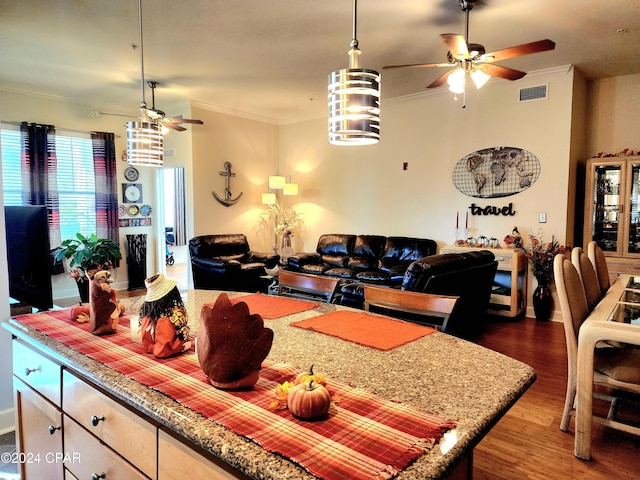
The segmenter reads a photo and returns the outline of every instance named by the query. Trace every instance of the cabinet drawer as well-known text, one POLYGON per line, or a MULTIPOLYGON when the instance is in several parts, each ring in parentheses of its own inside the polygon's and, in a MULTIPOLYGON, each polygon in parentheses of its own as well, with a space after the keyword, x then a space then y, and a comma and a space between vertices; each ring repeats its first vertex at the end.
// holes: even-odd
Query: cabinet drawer
POLYGON ((212 460, 200 454, 160 429, 159 434, 158 448, 159 452, 158 480, 205 479, 221 480, 238 479, 248 479, 249 477, 218 460, 212 460))
MULTIPOLYGON (((87 432, 80 425, 65 416, 64 431, 65 457, 64 467, 75 476, 80 479, 102 478, 106 480, 139 480, 147 478, 114 452, 87 432)), ((128 432, 123 432, 123 436, 127 436, 128 432)))
POLYGON ((13 340, 13 371, 16 376, 32 387, 58 407, 61 405, 61 367, 38 352, 25 345, 19 341, 13 340))
POLYGON ((497 261, 499 270, 511 270, 513 265, 513 261, 514 259, 513 255, 507 255, 495 254, 495 260, 497 261))
POLYGON ((64 412, 151 478, 155 478, 157 459, 157 431, 156 427, 66 370, 63 373, 63 408, 64 412))
POLYGON ((15 396, 15 402, 18 413, 17 436, 17 446, 23 460, 20 464, 22 478, 26 480, 37 479, 59 480, 63 479, 62 460, 62 412, 19 379, 14 376, 13 381, 15 396))

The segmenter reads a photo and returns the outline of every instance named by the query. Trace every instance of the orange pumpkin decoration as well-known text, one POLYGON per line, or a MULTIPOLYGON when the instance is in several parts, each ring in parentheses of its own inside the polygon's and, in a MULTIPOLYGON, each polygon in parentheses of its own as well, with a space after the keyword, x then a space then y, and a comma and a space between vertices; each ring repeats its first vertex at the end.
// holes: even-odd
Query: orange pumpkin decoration
POLYGON ((289 409, 295 417, 302 419, 313 419, 321 417, 327 414, 331 403, 331 397, 329 391, 322 385, 311 380, 311 381, 302 383, 294 387, 288 395, 287 402, 289 409))
POLYGON ((327 383, 326 384, 326 379, 324 374, 317 374, 313 372, 313 365, 311 365, 308 371, 302 372, 297 375, 294 381, 295 386, 306 382, 313 381, 326 387, 327 383))

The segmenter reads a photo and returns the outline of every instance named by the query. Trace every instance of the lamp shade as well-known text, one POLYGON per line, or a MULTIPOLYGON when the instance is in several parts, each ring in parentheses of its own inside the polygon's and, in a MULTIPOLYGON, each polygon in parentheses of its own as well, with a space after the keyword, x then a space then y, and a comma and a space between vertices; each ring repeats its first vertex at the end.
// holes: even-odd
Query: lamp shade
POLYGON ((465 86, 466 74, 465 70, 461 68, 458 68, 450 74, 447 78, 447 82, 449 85, 449 90, 454 93, 460 94, 464 92, 465 86))
POLYGON ((273 205, 277 203, 276 194, 274 193, 263 193, 262 196, 262 204, 267 205, 273 205))
POLYGON ((283 193, 284 195, 293 196, 298 195, 298 184, 294 183, 286 183, 284 184, 283 193))
POLYGON ((380 138, 380 75, 377 71, 359 68, 350 68, 335 71, 330 74, 328 88, 328 107, 329 111, 328 120, 328 127, 329 143, 335 145, 369 145, 378 143, 380 138))
POLYGON ((150 122, 131 121, 133 122, 127 122, 127 162, 132 165, 159 167, 163 165, 163 155, 164 153, 162 132, 157 124, 150 122))
POLYGON ((475 68, 471 74, 471 78, 476 86, 477 89, 479 89, 492 77, 486 73, 478 68, 475 68))
POLYGON ((268 184, 269 188, 274 189, 283 189, 286 182, 286 180, 284 176, 279 176, 275 175, 277 176, 270 176, 268 180, 268 184))

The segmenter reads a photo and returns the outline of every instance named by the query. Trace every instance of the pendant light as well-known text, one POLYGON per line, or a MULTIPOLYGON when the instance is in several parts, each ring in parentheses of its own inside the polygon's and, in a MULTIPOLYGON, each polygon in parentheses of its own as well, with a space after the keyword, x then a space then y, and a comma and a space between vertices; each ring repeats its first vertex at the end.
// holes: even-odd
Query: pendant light
POLYGON ((350 43, 349 58, 349 68, 335 71, 330 74, 328 88, 328 109, 329 113, 328 126, 329 143, 335 145, 369 145, 378 143, 380 136, 380 74, 374 70, 360 68, 358 58, 361 52, 358 47, 358 42, 356 34, 357 26, 357 0, 353 0, 353 38, 350 43))
POLYGON ((145 96, 144 65, 143 33, 142 22, 142 0, 139 0, 139 37, 140 59, 141 81, 141 99, 140 110, 141 114, 140 121, 133 121, 127 122, 126 128, 127 136, 127 162, 132 165, 159 167, 163 165, 163 157, 164 153, 162 132, 160 126, 154 121, 149 118, 145 96))

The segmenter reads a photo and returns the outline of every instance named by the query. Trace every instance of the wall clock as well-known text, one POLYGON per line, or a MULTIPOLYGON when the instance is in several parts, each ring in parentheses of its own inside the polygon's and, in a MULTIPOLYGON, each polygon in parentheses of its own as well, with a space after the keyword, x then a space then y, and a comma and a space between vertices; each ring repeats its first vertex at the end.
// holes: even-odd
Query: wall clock
POLYGON ((124 175, 127 181, 134 182, 139 179, 139 173, 137 169, 134 167, 130 166, 125 170, 124 175))
POLYGON ((122 183, 123 191, 123 198, 125 203, 142 203, 142 185, 137 183, 122 183))

